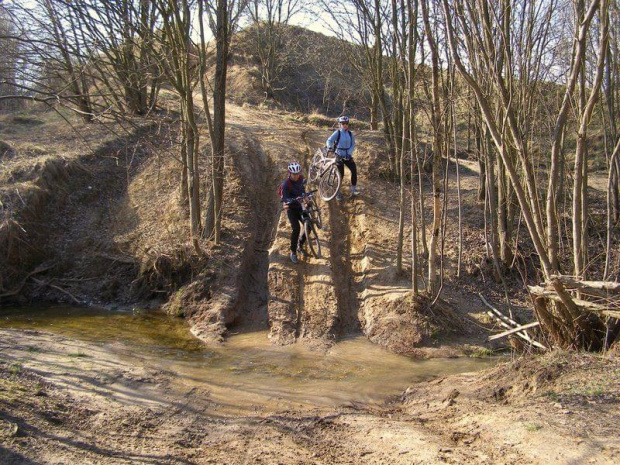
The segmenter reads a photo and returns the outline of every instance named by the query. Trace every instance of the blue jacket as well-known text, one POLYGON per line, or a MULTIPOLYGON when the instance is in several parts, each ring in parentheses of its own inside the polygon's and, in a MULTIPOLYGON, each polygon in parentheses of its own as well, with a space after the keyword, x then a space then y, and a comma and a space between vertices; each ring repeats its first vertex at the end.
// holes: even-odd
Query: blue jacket
POLYGON ((283 181, 282 198, 285 203, 289 203, 290 207, 295 208, 301 208, 301 204, 297 201, 292 200, 302 195, 305 191, 305 181, 303 176, 299 176, 301 177, 296 182, 290 177, 283 181))
POLYGON ((349 159, 352 158, 353 152, 355 147, 355 143, 353 135, 351 131, 338 129, 327 139, 326 146, 330 150, 337 141, 339 142, 335 150, 335 153, 345 159, 349 159), (340 132, 340 139, 338 140, 338 134, 340 132))

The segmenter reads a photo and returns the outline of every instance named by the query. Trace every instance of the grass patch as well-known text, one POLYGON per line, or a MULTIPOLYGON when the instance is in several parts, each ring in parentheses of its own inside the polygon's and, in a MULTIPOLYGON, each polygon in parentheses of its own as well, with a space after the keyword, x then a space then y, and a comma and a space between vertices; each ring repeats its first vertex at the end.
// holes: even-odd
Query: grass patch
POLYGON ((69 353, 68 356, 72 358, 88 358, 91 356, 79 350, 78 351, 73 353, 69 353))
POLYGON ((8 367, 8 371, 12 376, 16 376, 18 375, 22 372, 23 368, 22 364, 18 363, 13 363, 8 367))
POLYGON ((476 347, 472 352, 469 357, 476 358, 487 358, 492 356, 494 352, 490 349, 485 347, 476 347))
POLYGON ((541 425, 533 423, 529 424, 526 424, 525 427, 528 432, 536 432, 542 429, 544 427, 541 425))
POLYGON ((560 399, 560 398, 557 392, 550 390, 549 390, 545 392, 544 391, 543 396, 547 397, 550 401, 554 402, 558 402, 560 399))

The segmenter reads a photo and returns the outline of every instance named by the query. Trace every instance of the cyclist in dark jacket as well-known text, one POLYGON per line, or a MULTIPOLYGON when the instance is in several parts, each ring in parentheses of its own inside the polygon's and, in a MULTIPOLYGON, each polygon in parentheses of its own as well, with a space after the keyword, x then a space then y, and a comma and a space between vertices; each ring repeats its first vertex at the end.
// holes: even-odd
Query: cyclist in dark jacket
POLYGON ((290 247, 291 252, 290 258, 293 263, 298 263, 297 250, 299 249, 302 254, 306 257, 306 253, 303 247, 306 239, 305 234, 300 236, 302 217, 302 211, 301 204, 295 199, 305 193, 305 181, 301 173, 301 168, 300 164, 296 162, 292 162, 288 166, 289 177, 283 182, 282 191, 282 198, 287 215, 292 228, 290 247))
MULTIPOLYGON (((327 149, 334 151, 337 156, 340 157, 343 163, 339 163, 338 168, 342 177, 344 177, 344 168, 343 164, 347 166, 351 172, 351 194, 356 195, 360 194, 357 188, 357 168, 352 156, 355 148, 355 141, 352 133, 349 129, 349 118, 346 116, 341 116, 338 120, 340 128, 336 131, 327 139, 326 144, 327 149)), ((338 192, 336 199, 341 201, 342 195, 338 192)))

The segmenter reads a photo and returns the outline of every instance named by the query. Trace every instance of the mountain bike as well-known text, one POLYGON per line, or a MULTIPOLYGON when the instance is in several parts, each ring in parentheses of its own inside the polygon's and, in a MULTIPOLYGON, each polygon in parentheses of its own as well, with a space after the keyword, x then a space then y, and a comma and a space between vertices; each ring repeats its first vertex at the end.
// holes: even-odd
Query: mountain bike
POLYGON ((308 174, 308 181, 315 184, 318 180, 318 188, 321 198, 326 201, 330 201, 338 194, 342 180, 342 176, 338 168, 342 163, 341 159, 330 150, 328 151, 326 147, 321 147, 316 151, 311 163, 308 174), (329 156, 330 152, 334 157, 329 156))
POLYGON ((318 191, 314 190, 303 194, 295 199, 294 200, 300 202, 302 209, 302 214, 301 214, 304 231, 308 245, 312 254, 316 258, 321 258, 321 247, 316 229, 322 229, 322 221, 320 209, 314 199, 314 195, 318 191))

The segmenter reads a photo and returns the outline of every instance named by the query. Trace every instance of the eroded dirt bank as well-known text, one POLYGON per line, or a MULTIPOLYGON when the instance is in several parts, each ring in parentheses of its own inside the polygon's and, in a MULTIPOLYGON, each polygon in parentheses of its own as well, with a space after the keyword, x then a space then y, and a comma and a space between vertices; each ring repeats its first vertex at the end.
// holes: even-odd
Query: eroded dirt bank
POLYGON ((0 463, 39 463, 247 463, 351 463, 420 464, 443 463, 616 463, 620 457, 620 443, 616 430, 620 392, 620 365, 618 358, 559 353, 532 360, 517 360, 480 373, 451 376, 412 386, 401 399, 381 407, 358 404, 329 408, 264 409, 258 404, 250 413, 230 414, 230 406, 216 402, 208 391, 180 384, 174 371, 160 370, 114 354, 109 348, 68 340, 61 336, 32 331, 0 330, 0 463))

